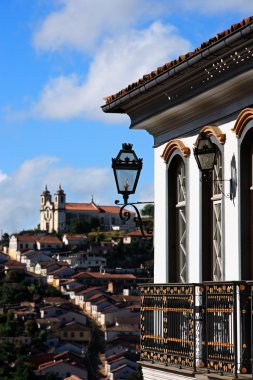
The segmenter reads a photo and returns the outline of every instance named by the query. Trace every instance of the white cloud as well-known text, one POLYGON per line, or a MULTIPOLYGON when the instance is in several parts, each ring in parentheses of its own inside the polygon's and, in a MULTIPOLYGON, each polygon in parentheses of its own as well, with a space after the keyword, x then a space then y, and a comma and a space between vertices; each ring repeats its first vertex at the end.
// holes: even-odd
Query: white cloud
POLYGON ((178 13, 187 14, 187 11, 193 10, 200 14, 208 13, 236 12, 243 15, 246 11, 248 15, 253 11, 253 3, 248 0, 208 0, 179 0, 175 1, 161 0, 95 0, 91 1, 75 0, 58 0, 60 6, 43 20, 35 32, 33 40, 34 47, 39 51, 50 51, 54 52, 66 48, 74 49, 83 52, 94 52, 94 48, 109 36, 114 37, 120 34, 128 34, 128 31, 135 26, 139 27, 147 21, 154 20, 178 13))
MULTIPOLYGON (((241 14, 248 11, 250 17, 250 14, 253 10, 253 3, 248 0, 222 0, 224 1, 216 0, 190 0, 192 1, 186 0, 178 1, 177 6, 181 8, 183 5, 184 11, 188 11, 190 9, 195 9, 201 13, 231 12, 236 11, 241 14)), ((237 20, 240 21, 240 19, 237 20)))
POLYGON ((124 32, 132 25, 133 25, 140 19, 145 20, 159 14, 165 9, 162 1, 157 1, 155 8, 153 0, 95 0, 91 1, 75 0, 60 0, 61 7, 46 17, 37 29, 33 39, 34 45, 37 50, 45 50, 56 51, 61 49, 67 47, 81 51, 93 50, 94 46, 107 35, 111 35, 124 32))
POLYGON ((75 74, 67 76, 61 76, 50 80, 41 92, 40 98, 37 103, 32 106, 31 115, 42 118, 65 119, 76 117, 85 117, 98 119, 120 121, 114 117, 110 119, 109 115, 104 115, 100 108, 103 103, 102 98, 115 92, 120 90, 128 84, 137 80, 144 74, 149 72, 168 61, 191 49, 190 43, 181 37, 175 27, 163 24, 157 21, 144 30, 132 30, 125 34, 119 34, 113 38, 107 38, 96 53, 90 65, 89 71, 84 79, 75 74))
POLYGON ((93 194, 94 201, 100 204, 112 204, 110 193, 113 181, 112 174, 110 168, 87 168, 81 169, 68 166, 64 168, 56 157, 37 157, 23 163, 17 171, 10 176, 0 172, 0 209, 1 219, 0 230, 12 233, 17 232, 23 229, 32 228, 36 227, 39 221, 40 194, 44 190, 46 183, 53 196, 60 183, 66 194, 67 198, 67 202, 90 202, 93 194))

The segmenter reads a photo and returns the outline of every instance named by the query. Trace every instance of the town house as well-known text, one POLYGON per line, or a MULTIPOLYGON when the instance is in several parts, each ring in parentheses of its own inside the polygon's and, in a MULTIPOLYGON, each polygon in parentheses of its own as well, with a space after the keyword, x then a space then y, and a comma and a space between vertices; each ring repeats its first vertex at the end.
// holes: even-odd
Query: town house
POLYGON ((155 250, 154 283, 141 286, 141 363, 144 380, 163 379, 192 379, 201 375, 201 379, 216 378, 223 375, 239 378, 252 373, 252 346, 253 326, 252 322, 253 238, 253 80, 253 18, 249 17, 221 32, 194 50, 156 69, 120 91, 106 98, 106 104, 101 108, 108 113, 125 113, 130 117, 132 129, 146 130, 154 138, 154 191, 155 209, 154 244, 155 250))

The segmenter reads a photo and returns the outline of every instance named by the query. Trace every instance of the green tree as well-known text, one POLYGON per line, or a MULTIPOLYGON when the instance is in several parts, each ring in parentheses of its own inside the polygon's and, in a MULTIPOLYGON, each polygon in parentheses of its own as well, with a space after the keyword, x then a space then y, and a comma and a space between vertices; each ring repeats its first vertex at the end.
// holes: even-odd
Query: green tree
POLYGON ((10 246, 9 245, 9 241, 10 237, 8 233, 4 232, 6 233, 3 233, 2 238, 2 245, 6 247, 10 246))
POLYGON ((23 331, 28 335, 34 336, 34 334, 38 331, 38 327, 36 321, 34 320, 27 320, 26 322, 25 320, 24 327, 25 330, 23 331))
POLYGON ((69 231, 71 233, 85 233, 89 232, 98 227, 99 227, 99 223, 98 219, 92 218, 88 221, 87 221, 83 219, 76 219, 70 222, 69 231))
POLYGON ((154 204, 146 204, 141 210, 141 215, 150 217, 154 217, 154 204))

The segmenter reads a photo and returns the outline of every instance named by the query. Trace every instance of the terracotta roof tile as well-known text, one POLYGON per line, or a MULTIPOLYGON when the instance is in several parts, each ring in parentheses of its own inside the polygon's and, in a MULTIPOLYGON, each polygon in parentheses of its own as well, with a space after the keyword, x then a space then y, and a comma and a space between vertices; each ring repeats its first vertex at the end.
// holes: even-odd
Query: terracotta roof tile
POLYGON ((44 244, 62 244, 61 240, 58 237, 54 236, 44 236, 42 237, 36 239, 36 240, 41 243, 44 244))
POLYGON ((95 204, 93 203, 66 203, 65 208, 66 210, 73 211, 99 211, 95 204))
POLYGON ((17 241, 22 242, 36 242, 38 239, 38 237, 33 235, 18 235, 17 237, 17 241))
POLYGON ((249 24, 253 21, 253 16, 249 16, 251 17, 244 18, 241 22, 231 25, 231 27, 224 31, 219 33, 213 37, 208 40, 209 41, 202 42, 202 44, 193 51, 180 56, 176 59, 164 64, 164 65, 159 67, 148 74, 143 75, 143 77, 129 85, 127 87, 112 95, 105 97, 106 105, 121 97, 125 95, 136 88, 149 81, 155 77, 163 73, 167 70, 186 60, 194 55, 218 42, 223 38, 226 37, 239 29, 244 27, 249 24))
MULTIPOLYGON (((116 206, 99 206, 100 212, 110 213, 115 214, 119 214, 120 208, 122 207, 116 206)), ((131 213, 129 214, 136 214, 133 211, 125 210, 131 213)))

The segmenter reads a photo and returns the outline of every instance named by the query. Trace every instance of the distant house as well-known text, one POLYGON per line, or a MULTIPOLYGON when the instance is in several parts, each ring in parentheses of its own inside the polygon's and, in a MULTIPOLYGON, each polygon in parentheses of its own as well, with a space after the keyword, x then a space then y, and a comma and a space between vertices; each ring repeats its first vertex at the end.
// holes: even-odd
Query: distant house
POLYGON ((131 360, 127 359, 124 354, 120 354, 122 355, 115 355, 112 357, 107 358, 105 364, 105 372, 110 379, 111 375, 112 372, 113 374, 113 370, 115 370, 119 368, 122 368, 123 365, 127 365, 128 366, 134 370, 136 370, 136 362, 131 360))
POLYGON ((112 369, 108 375, 108 377, 110 380, 123 379, 127 379, 134 371, 135 373, 135 369, 130 366, 131 365, 125 364, 120 365, 122 366, 117 367, 114 369, 112 369))
POLYGON ((132 336, 139 337, 140 335, 140 329, 134 325, 124 324, 118 325, 118 323, 111 327, 106 327, 105 332, 105 340, 107 341, 111 341, 121 336, 132 336))
POLYGON ((57 237, 55 236, 42 236, 44 237, 39 237, 36 241, 37 245, 37 249, 40 250, 46 249, 50 250, 61 249, 63 245, 62 241, 57 237))
POLYGON ((135 342, 131 342, 128 340, 124 339, 123 340, 122 337, 114 339, 112 341, 106 342, 105 351, 105 357, 107 358, 113 355, 127 351, 127 352, 135 354, 138 350, 138 346, 135 342))
POLYGON ((87 349, 87 345, 82 344, 84 343, 72 342, 65 342, 60 345, 57 345, 57 347, 55 347, 55 352, 59 352, 57 353, 68 351, 75 353, 82 357, 86 354, 87 349))
POLYGON ((13 259, 17 259, 17 254, 25 250, 37 250, 36 237, 35 235, 27 234, 17 235, 19 234, 15 234, 10 237, 9 244, 9 256, 13 259))
POLYGON ((15 260, 9 260, 4 263, 4 268, 5 274, 11 270, 15 271, 24 272, 26 271, 26 265, 15 260))
POLYGON ((63 244, 60 239, 55 236, 44 236, 32 234, 15 234, 11 236, 9 243, 9 255, 12 259, 16 259, 20 257, 20 253, 29 250, 47 250, 49 251, 62 248, 63 244))
POLYGON ((78 251, 80 252, 76 252, 58 253, 57 258, 57 260, 63 260, 67 262, 72 268, 80 268, 86 269, 90 268, 92 269, 96 268, 105 267, 106 265, 106 258, 102 256, 101 252, 97 254, 92 252, 88 252, 78 251))
POLYGON ((70 247, 75 247, 82 248, 86 247, 88 242, 87 237, 85 234, 65 234, 62 240, 64 244, 70 247))
POLYGON ((86 316, 80 313, 76 312, 70 310, 65 312, 58 317, 62 325, 67 323, 75 321, 76 322, 83 325, 86 325, 87 321, 87 320, 86 316))
POLYGON ((104 294, 105 289, 102 287, 96 286, 98 287, 92 287, 85 289, 79 291, 75 293, 75 304, 79 306, 82 310, 84 307, 85 301, 90 297, 96 294, 104 294))
POLYGON ((49 317, 45 318, 37 318, 36 321, 38 328, 42 329, 43 330, 50 330, 51 332, 56 330, 60 328, 61 324, 59 317, 49 317))
POLYGON ((50 257, 42 252, 34 251, 27 251, 30 253, 26 254, 26 253, 21 254, 21 262, 26 264, 28 270, 34 272, 34 268, 37 263, 53 261, 50 257))
POLYGON ((152 233, 146 237, 143 237, 141 230, 135 230, 127 233, 123 238, 123 244, 129 244, 140 241, 146 241, 152 239, 153 235, 152 233))
POLYGON ((86 369, 85 368, 81 368, 76 365, 76 363, 72 363, 66 360, 60 360, 58 361, 54 361, 40 365, 39 368, 34 373, 38 376, 44 376, 48 374, 52 373, 56 374, 59 378, 63 379, 72 375, 74 375, 78 376, 83 380, 88 380, 88 374, 86 369))
POLYGON ((91 329, 88 327, 74 321, 66 324, 58 330, 57 334, 63 342, 64 341, 68 341, 81 342, 85 343, 90 342, 91 338, 91 329))
POLYGON ((133 286, 136 282, 136 276, 132 274, 117 274, 107 273, 103 271, 99 272, 80 272, 73 276, 71 277, 74 279, 81 281, 85 281, 86 286, 90 287, 91 286, 99 286, 103 285, 103 286, 107 287, 108 291, 112 292, 117 290, 118 289, 127 288, 125 287, 133 286))
POLYGON ((68 266, 61 266, 61 267, 54 270, 47 274, 47 281, 49 284, 53 284, 55 278, 59 278, 63 279, 71 277, 75 272, 74 269, 73 269, 68 266))
POLYGON ((64 309, 60 308, 62 307, 52 306, 45 306, 40 308, 40 314, 41 318, 44 318, 57 317, 62 314, 64 313, 64 309))

